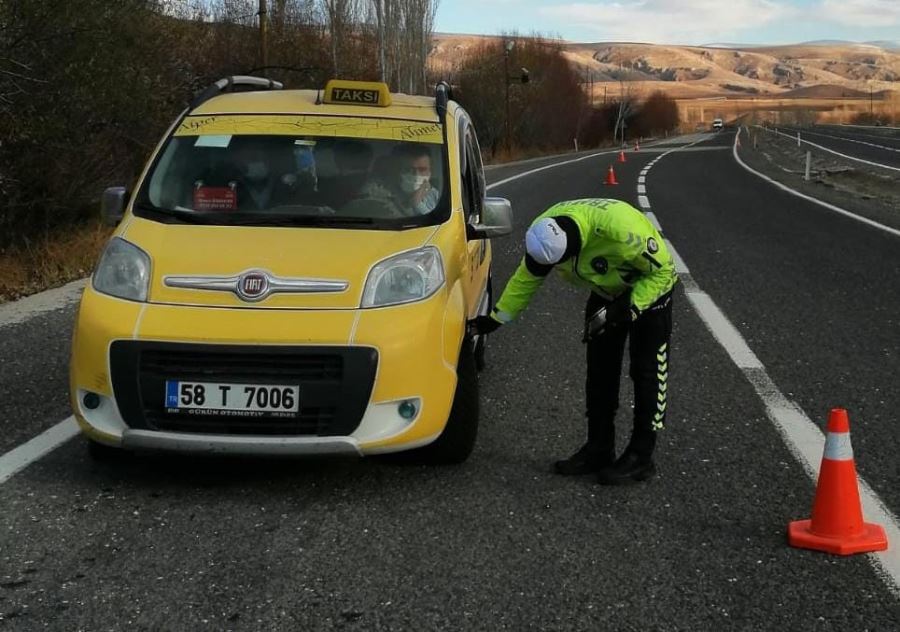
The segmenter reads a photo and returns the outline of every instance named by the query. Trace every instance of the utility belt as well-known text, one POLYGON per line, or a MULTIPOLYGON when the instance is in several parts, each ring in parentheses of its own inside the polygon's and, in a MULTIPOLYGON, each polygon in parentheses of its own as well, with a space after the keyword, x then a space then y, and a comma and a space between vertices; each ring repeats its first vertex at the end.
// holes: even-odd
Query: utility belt
POLYGON ((639 314, 631 305, 631 290, 627 291, 612 301, 604 302, 598 309, 590 309, 592 300, 603 300, 599 295, 593 295, 589 301, 585 321, 583 337, 583 343, 601 335, 611 328, 627 325, 642 317, 645 313, 663 310, 670 307, 674 288, 663 295, 644 311, 639 314))

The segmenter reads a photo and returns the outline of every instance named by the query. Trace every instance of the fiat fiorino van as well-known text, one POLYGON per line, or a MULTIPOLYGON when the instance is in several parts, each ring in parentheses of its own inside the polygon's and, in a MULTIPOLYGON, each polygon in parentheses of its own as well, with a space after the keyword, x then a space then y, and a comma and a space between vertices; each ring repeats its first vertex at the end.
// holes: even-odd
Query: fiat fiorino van
POLYGON ((106 457, 122 449, 271 455, 370 454, 410 451, 427 463, 451 463, 466 460, 474 445, 478 423, 477 367, 483 361, 484 341, 467 336, 466 321, 490 310, 491 238, 511 232, 512 216, 508 200, 486 197, 482 160, 474 127, 446 84, 437 85, 434 97, 391 94, 385 84, 332 80, 321 90, 285 90, 280 83, 260 77, 224 78, 200 94, 165 134, 132 192, 118 186, 103 192, 102 211, 115 230, 82 297, 74 335, 70 374, 72 410, 93 454, 106 457))

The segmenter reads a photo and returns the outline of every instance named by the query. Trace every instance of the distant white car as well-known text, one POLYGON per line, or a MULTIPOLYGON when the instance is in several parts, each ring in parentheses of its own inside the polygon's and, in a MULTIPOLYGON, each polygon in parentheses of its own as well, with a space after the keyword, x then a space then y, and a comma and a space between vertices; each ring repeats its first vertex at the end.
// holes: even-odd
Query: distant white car
POLYGON ((712 129, 717 131, 723 129, 724 125, 723 123, 723 119, 719 118, 715 118, 712 123, 712 129))

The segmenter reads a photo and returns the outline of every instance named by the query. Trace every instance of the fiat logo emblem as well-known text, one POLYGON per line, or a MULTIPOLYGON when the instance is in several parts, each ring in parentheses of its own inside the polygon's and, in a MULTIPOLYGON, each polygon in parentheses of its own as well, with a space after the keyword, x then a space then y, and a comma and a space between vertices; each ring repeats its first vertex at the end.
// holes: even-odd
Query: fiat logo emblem
POLYGON ((246 301, 257 301, 265 298, 269 290, 269 280, 267 275, 261 272, 249 272, 239 276, 237 287, 237 293, 240 298, 246 301))

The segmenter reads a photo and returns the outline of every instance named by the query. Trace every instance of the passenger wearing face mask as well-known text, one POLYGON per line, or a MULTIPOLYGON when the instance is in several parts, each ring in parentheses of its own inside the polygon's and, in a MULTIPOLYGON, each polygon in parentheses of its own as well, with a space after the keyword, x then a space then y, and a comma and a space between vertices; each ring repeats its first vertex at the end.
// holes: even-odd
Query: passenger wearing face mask
POLYGON ((253 137, 235 137, 230 148, 230 157, 239 174, 235 180, 237 195, 237 208, 242 211, 263 211, 286 205, 303 204, 308 197, 308 190, 315 184, 299 177, 306 174, 300 172, 294 154, 294 143, 290 138, 278 139, 255 136, 253 137))
POLYGON ((238 185, 238 206, 240 210, 262 210, 270 208, 272 197, 275 187, 275 180, 271 176, 265 148, 259 138, 235 138, 231 152, 240 174, 240 179, 238 185))

